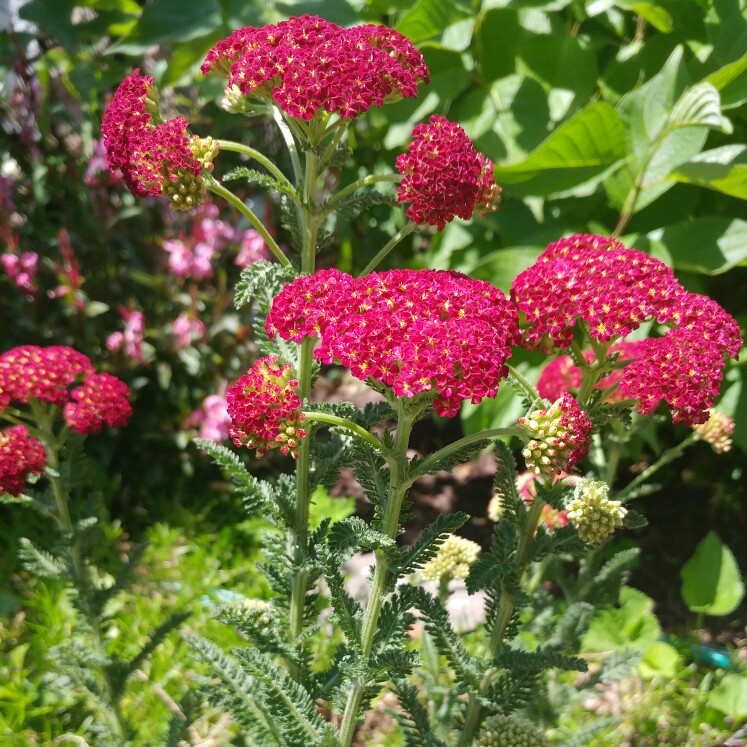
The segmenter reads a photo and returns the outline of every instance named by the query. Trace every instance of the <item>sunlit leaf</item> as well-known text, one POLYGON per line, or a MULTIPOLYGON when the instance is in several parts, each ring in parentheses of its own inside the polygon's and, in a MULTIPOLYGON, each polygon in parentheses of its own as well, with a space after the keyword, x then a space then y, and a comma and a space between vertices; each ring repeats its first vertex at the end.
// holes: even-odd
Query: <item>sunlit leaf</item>
POLYGON ((697 155, 687 162, 680 165, 670 174, 670 178, 680 182, 701 186, 743 199, 747 199, 747 145, 728 145, 719 148, 707 151, 697 155))

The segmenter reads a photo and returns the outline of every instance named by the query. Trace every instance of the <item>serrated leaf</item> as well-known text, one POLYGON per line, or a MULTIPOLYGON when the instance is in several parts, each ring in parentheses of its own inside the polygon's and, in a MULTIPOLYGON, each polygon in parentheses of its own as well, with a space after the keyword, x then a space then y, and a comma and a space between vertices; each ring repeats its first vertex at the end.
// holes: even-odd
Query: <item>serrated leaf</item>
POLYGON ((417 540, 398 563, 392 565, 391 571, 397 578, 407 575, 420 568, 437 554, 441 546, 448 536, 465 524, 469 519, 469 515, 463 512, 458 512, 453 514, 442 514, 437 517, 434 522, 423 530, 417 540))
POLYGON ((330 530, 328 537, 328 545, 332 551, 346 557, 355 552, 363 550, 376 549, 390 551, 396 548, 396 543, 393 539, 371 527, 362 518, 355 516, 351 516, 335 524, 330 530))
POLYGON ((43 578, 56 579, 64 578, 67 574, 68 568, 64 560, 38 547, 28 539, 23 537, 19 539, 19 548, 18 555, 25 568, 35 575, 43 578))
POLYGON ((245 167, 238 167, 221 177, 224 182, 245 179, 249 184, 260 187, 269 191, 279 192, 291 196, 296 197, 297 193, 290 183, 281 181, 263 172, 245 167))
POLYGON ((692 611, 717 616, 726 615, 734 611, 739 605, 745 594, 744 582, 733 554, 727 546, 723 544, 716 533, 711 530, 698 545, 693 555, 684 565, 680 574, 682 581, 682 595, 685 602, 692 611))
POLYGON ((282 265, 265 260, 261 260, 243 269, 239 280, 235 288, 235 296, 234 303, 238 310, 248 303, 260 292, 266 296, 269 290, 275 289, 279 290, 284 285, 290 282, 296 277, 296 273, 291 267, 282 265))
POLYGON ((747 199, 747 145, 728 145, 695 155, 688 161, 680 164, 669 174, 669 178, 678 182, 696 185, 721 192, 742 199, 747 199))

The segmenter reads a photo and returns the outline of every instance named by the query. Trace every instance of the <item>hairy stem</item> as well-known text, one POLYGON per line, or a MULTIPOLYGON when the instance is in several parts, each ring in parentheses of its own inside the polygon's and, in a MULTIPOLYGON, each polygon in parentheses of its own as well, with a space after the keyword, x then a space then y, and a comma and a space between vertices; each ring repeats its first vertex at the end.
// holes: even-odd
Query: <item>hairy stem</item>
POLYGON ((219 183, 212 177, 206 177, 204 181, 207 190, 221 197, 227 201, 240 212, 261 235, 274 255, 281 265, 288 266, 290 262, 262 222, 252 210, 238 197, 232 192, 219 183))
POLYGON ((515 368, 509 365, 508 368, 510 376, 522 389, 529 399, 533 401, 540 399, 539 394, 534 386, 515 368))
MULTIPOLYGON (((397 430, 393 447, 388 461, 390 469, 389 476, 389 488, 385 506, 382 530, 390 539, 396 539, 401 509, 410 481, 405 479, 407 467, 407 450, 414 421, 414 417, 405 413, 400 405, 398 409, 397 430)), ((389 559, 383 551, 376 550, 376 567, 370 596, 364 615, 361 633, 361 647, 363 657, 368 658, 371 653, 381 610, 388 585, 389 559)), ((340 747, 349 747, 353 739, 363 696, 367 683, 364 677, 357 677, 349 693, 340 729, 340 747)))
POLYGON ((382 443, 371 433, 359 425, 345 418, 325 413, 315 412, 304 412, 306 422, 317 422, 332 426, 343 427, 371 445, 382 455, 387 456, 388 452, 382 443))
POLYGON ((260 152, 249 146, 236 142, 222 139, 217 141, 220 150, 236 152, 246 156, 256 161, 263 166, 280 182, 288 187, 292 188, 292 184, 277 166, 267 157, 260 152))
MULTIPOLYGON (((529 510, 523 532, 520 538, 516 556, 518 564, 517 578, 519 584, 529 564, 529 549, 537 528, 544 503, 540 498, 535 497, 529 510)), ((489 647, 489 654, 492 659, 502 644, 507 629, 515 609, 515 603, 505 585, 502 585, 499 607, 492 629, 489 647)), ((470 747, 482 720, 482 709, 477 698, 472 694, 469 699, 465 716, 465 720, 457 747, 470 747)), ((480 695, 484 696, 490 684, 494 670, 489 670, 492 676, 484 678, 480 685, 480 695)))
POLYGON ((398 183, 402 179, 401 175, 389 173, 390 174, 372 174, 359 179, 338 192, 327 202, 326 208, 329 213, 348 197, 352 195, 357 191, 371 185, 378 183, 398 183))
POLYGON ((374 270, 378 265, 391 251, 395 247, 405 238, 413 232, 417 228, 417 224, 410 222, 396 233, 392 238, 375 256, 367 265, 359 275, 365 276, 374 270))

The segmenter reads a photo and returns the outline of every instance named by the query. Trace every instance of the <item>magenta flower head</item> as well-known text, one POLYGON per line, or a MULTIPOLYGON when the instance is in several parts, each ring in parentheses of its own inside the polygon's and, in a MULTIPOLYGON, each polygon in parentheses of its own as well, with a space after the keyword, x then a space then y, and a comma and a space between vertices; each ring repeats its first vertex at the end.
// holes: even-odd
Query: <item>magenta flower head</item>
POLYGON ((82 386, 74 388, 71 393, 71 401, 67 402, 63 409, 63 417, 70 428, 82 435, 99 433, 104 424, 114 428, 124 427, 128 422, 132 414, 132 409, 129 401, 130 391, 127 385, 116 377, 106 373, 89 375, 82 386))
POLYGON ((61 406, 69 399, 68 387, 83 375, 93 373, 93 366, 88 357, 70 347, 62 346, 40 347, 28 345, 14 348, 0 355, 0 400, 9 398, 25 405, 32 398, 61 406))
POLYGON ((405 213, 414 223, 427 223, 441 230, 457 216, 468 221, 476 211, 484 214, 488 211, 497 209, 500 190, 494 179, 492 161, 476 151, 474 144, 459 125, 434 114, 427 124, 419 124, 414 128, 408 152, 400 155, 395 162, 398 170, 404 177, 398 188, 397 198, 400 203, 412 203, 405 213))
POLYGON ((13 496, 17 496, 23 491, 29 474, 40 474, 46 465, 46 455, 43 445, 38 441, 30 436, 28 430, 23 425, 15 425, 0 432, 0 494, 7 493, 13 496))
POLYGON ((304 419, 301 400, 297 392, 299 382, 291 377, 291 368, 289 364, 277 365, 277 356, 269 356, 256 361, 248 372, 227 389, 226 395, 228 414, 231 420, 230 435, 236 445, 256 449, 257 459, 273 448, 279 448, 282 453, 297 458, 301 440, 307 435, 302 426, 304 419))
POLYGON ((217 147, 211 139, 202 140, 187 135, 187 121, 181 116, 156 125, 152 115, 156 113, 158 95, 153 86, 153 77, 143 76, 137 68, 119 86, 102 119, 102 134, 109 166, 112 171, 121 170, 125 183, 136 197, 165 196, 169 198, 169 207, 180 210, 188 210, 202 203, 205 198, 205 189, 201 175, 203 168, 210 171, 217 147))
POLYGON ((592 423, 573 397, 565 393, 549 407, 536 410, 518 420, 518 424, 525 430, 529 438, 522 452, 528 469, 540 479, 549 482, 564 472, 569 472, 588 452, 592 423))
POLYGON ((360 379, 381 382, 396 396, 410 398, 422 393, 429 393, 438 414, 451 417, 456 414, 463 400, 478 403, 482 398, 495 396, 499 382, 508 375, 506 364, 517 336, 517 314, 512 304, 492 285, 455 272, 424 270, 399 270, 375 273, 357 279, 332 268, 296 279, 276 297, 267 320, 267 331, 298 342, 309 336, 320 337, 320 344, 313 353, 323 363, 339 362, 360 379))
POLYGON ((238 29, 210 50, 202 66, 202 73, 218 72, 228 77, 226 96, 229 109, 242 110, 242 97, 252 96, 272 101, 292 117, 309 121, 320 110, 336 114, 344 119, 353 119, 373 106, 381 107, 385 103, 416 95, 419 81, 428 82, 428 70, 419 51, 404 37, 388 27, 369 24, 346 29, 317 17, 305 15, 258 28, 250 27, 238 29))
MULTIPOLYGON (((599 383, 601 389, 617 386, 612 397, 617 400, 637 399, 639 413, 651 414, 663 400, 673 414, 673 422, 692 426, 706 421, 723 376, 725 355, 736 359, 742 343, 739 327, 734 319, 710 298, 687 292, 677 281, 671 269, 643 252, 627 249, 614 239, 591 235, 576 235, 551 244, 534 265, 517 277, 512 288, 512 298, 526 319, 523 341, 528 348, 569 347, 576 324, 585 323, 589 336, 601 343, 614 343, 609 350, 620 349, 621 360, 631 359, 627 366, 604 377, 599 383), (662 336, 631 343, 622 339, 646 321, 654 321, 671 328, 662 336)), ((542 386, 546 394, 556 394, 558 390, 546 383, 558 371, 551 371, 542 386)), ((570 369, 568 375, 572 383, 576 374, 570 369)))

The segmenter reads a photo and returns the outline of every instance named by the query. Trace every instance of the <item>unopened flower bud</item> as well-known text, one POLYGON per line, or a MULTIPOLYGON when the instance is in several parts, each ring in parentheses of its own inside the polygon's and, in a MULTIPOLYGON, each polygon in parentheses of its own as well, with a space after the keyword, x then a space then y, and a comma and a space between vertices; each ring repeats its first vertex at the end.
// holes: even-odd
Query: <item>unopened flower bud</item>
POLYGON ((708 419, 705 423, 695 425, 693 430, 719 454, 727 452, 731 449, 732 443, 732 436, 735 424, 734 420, 723 414, 714 410, 710 410, 710 415, 708 419))
POLYGON ((627 509, 622 506, 621 502, 608 499, 608 485, 602 481, 581 480, 577 485, 573 499, 568 506, 568 517, 576 527, 580 538, 586 543, 592 544, 600 541, 613 533, 615 528, 623 525, 623 520, 627 513, 627 509))
POLYGON ((451 534, 443 543, 434 557, 425 564, 421 571, 423 579, 439 583, 443 580, 458 579, 466 579, 470 567, 476 560, 481 550, 480 545, 470 540, 451 534))
POLYGON ((543 733, 528 721, 512 716, 498 714, 487 719, 477 738, 477 746, 482 747, 547 747, 547 742, 543 733))
POLYGON ((213 170, 213 162, 219 151, 219 143, 209 136, 205 138, 200 138, 194 134, 190 140, 190 148, 195 159, 201 163, 203 169, 209 172, 213 170))
POLYGON ((242 92, 238 85, 232 84, 225 88, 224 94, 220 105, 223 110, 230 113, 242 113, 248 110, 250 106, 248 99, 242 92))
POLYGON ((564 471, 568 471, 587 454, 592 425, 590 419, 580 408, 575 399, 566 393, 552 404, 551 408, 535 410, 525 417, 519 419, 518 424, 524 428, 530 438, 522 452, 528 468, 541 480, 549 482, 564 471))

